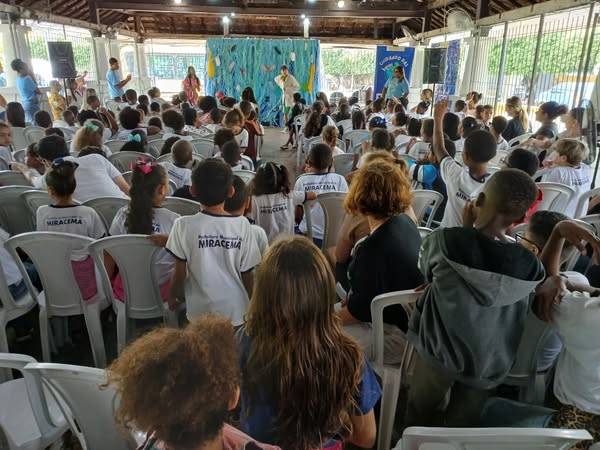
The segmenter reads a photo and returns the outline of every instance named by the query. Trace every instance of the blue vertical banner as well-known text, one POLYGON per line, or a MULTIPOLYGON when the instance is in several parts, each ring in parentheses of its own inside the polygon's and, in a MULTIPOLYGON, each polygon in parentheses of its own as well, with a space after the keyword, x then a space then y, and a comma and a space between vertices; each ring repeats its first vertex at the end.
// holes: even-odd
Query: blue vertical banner
POLYGON ((373 94, 375 100, 382 91, 387 80, 393 76, 394 67, 399 65, 404 67, 405 75, 410 85, 410 77, 414 59, 415 49, 411 47, 377 46, 374 89, 373 94))
POLYGON ((446 66, 445 77, 444 84, 436 88, 436 100, 443 96, 451 96, 456 95, 460 56, 460 40, 454 40, 447 43, 446 66))

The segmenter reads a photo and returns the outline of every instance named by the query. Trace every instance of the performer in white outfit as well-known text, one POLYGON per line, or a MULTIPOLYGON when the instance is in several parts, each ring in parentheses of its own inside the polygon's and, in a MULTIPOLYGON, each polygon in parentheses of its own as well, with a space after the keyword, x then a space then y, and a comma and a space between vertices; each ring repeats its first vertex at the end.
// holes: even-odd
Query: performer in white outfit
POLYGON ((277 76, 274 81, 283 91, 282 99, 283 103, 284 122, 287 126, 289 113, 294 104, 294 100, 293 96, 298 90, 300 86, 295 77, 289 73, 288 67, 285 65, 281 65, 281 75, 277 76))

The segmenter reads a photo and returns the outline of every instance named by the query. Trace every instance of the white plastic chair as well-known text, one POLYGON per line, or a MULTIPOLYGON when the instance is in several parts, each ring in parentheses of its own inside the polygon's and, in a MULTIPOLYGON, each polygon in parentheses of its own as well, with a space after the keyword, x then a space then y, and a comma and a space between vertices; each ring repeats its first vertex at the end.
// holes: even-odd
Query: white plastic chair
POLYGON ((417 224, 422 224, 426 213, 429 212, 429 215, 424 225, 428 228, 431 228, 432 222, 439 207, 442 203, 444 199, 443 195, 438 192, 431 190, 424 190, 421 189, 413 191, 413 202, 412 206, 417 219, 417 224))
POLYGON ((22 149, 15 151, 13 154, 13 159, 18 162, 24 164, 25 162, 26 155, 27 149, 22 149))
POLYGON ((84 206, 88 206, 94 209, 98 214, 104 223, 107 230, 109 229, 116 214, 121 208, 129 204, 129 200, 124 198, 116 197, 100 197, 91 199, 83 203, 84 206))
POLYGON ((535 314, 530 311, 526 319, 524 331, 518 348, 516 358, 512 368, 504 381, 504 384, 520 387, 519 400, 528 403, 542 404, 544 396, 544 374, 538 374, 537 369, 537 363, 545 342, 548 336, 551 332, 550 324, 544 322, 537 318, 535 314))
POLYGON ((510 140, 508 143, 509 148, 515 147, 519 145, 529 139, 532 135, 532 133, 525 133, 510 140))
POLYGON ((241 155, 242 161, 242 166, 244 170, 253 171, 254 171, 254 164, 251 158, 247 156, 243 155, 241 155))
POLYGON ((541 429, 533 428, 439 428, 409 427, 404 432, 401 445, 397 450, 503 450, 507 449, 524 450, 566 450, 578 442, 591 439, 591 435, 586 430, 569 430, 545 428, 541 429))
POLYGON ((74 137, 77 131, 76 129, 73 129, 65 127, 59 127, 59 128, 63 133, 65 137, 66 140, 72 140, 74 137))
POLYGON ((200 211, 200 204, 195 201, 187 199, 174 197, 166 197, 162 205, 162 207, 167 209, 180 215, 181 216, 194 215, 200 211))
POLYGON ((114 418, 119 401, 113 386, 102 386, 106 381, 106 375, 104 370, 72 365, 41 363, 30 363, 25 367, 24 372, 50 386, 52 393, 57 396, 59 404, 68 418, 72 416, 71 429, 86 450, 98 450, 115 449, 132 450, 137 447, 135 440, 131 434, 127 435, 116 426, 114 418))
POLYGON ((131 163, 134 163, 140 158, 153 161, 156 159, 148 153, 134 152, 126 151, 128 152, 119 152, 112 155, 109 159, 112 164, 122 173, 126 172, 131 170, 131 163))
POLYGON ((371 135, 369 131, 365 130, 351 130, 344 134, 344 139, 346 143, 345 149, 350 149, 350 148, 354 149, 356 145, 360 144, 363 142, 371 139, 371 135))
POLYGON ((536 184, 541 191, 542 189, 543 198, 538 207, 538 211, 545 211, 564 212, 568 205, 575 198, 575 192, 573 188, 563 184, 551 182, 540 182, 536 184))
MULTIPOLYGON (((32 286, 25 293, 18 298, 14 298, 9 290, 4 271, 0 270, 0 352, 9 352, 8 342, 6 332, 6 328, 9 322, 30 312, 37 304, 35 297, 31 296, 30 292, 35 291, 28 276, 26 271, 20 273, 27 287, 32 286)), ((10 374, 6 374, 3 378, 10 378, 10 374)), ((2 372, 0 369, 0 382, 2 377, 2 372)), ((17 266, 20 268, 23 266, 17 266)))
POLYGON ((215 146, 213 142, 205 139, 197 139, 189 142, 192 144, 193 152, 203 157, 208 158, 212 157, 215 153, 215 146))
POLYGON ((51 360, 50 347, 49 319, 54 316, 63 317, 83 314, 88 332, 94 361, 97 367, 103 367, 107 364, 100 315, 101 309, 108 306, 99 291, 92 299, 84 301, 76 281, 71 264, 71 257, 74 251, 85 248, 94 241, 89 238, 67 233, 41 232, 31 232, 12 237, 4 245, 15 260, 23 275, 25 269, 17 254, 17 248, 21 249, 30 257, 36 268, 44 289, 39 295, 30 283, 26 283, 31 296, 37 298, 39 306, 39 322, 43 357, 46 362, 51 360))
POLYGON ((40 206, 50 205, 52 201, 49 195, 46 191, 36 190, 30 190, 22 193, 20 195, 30 212, 35 229, 36 227, 37 211, 40 206))
POLYGON ((113 154, 118 153, 120 152, 122 147, 129 141, 125 140, 108 140, 110 141, 106 141, 104 145, 106 145, 110 150, 113 154))
POLYGON ((422 240, 423 239, 424 239, 432 233, 433 233, 434 230, 430 228, 424 227, 418 227, 418 230, 422 240))
POLYGON ((345 154, 337 155, 333 157, 334 167, 337 174, 344 176, 353 171, 352 170, 354 159, 354 155, 350 153, 345 154))
POLYGON ((123 349, 130 334, 129 325, 133 319, 163 318, 165 323, 177 327, 177 314, 170 311, 167 304, 162 301, 156 270, 156 255, 161 248, 155 245, 144 235, 123 235, 104 238, 96 241, 90 245, 89 249, 96 262, 97 266, 101 268, 103 290, 106 297, 112 299, 113 308, 117 315, 117 336, 119 352, 123 349), (111 282, 103 264, 104 252, 108 253, 114 260, 122 279, 126 301, 122 302, 114 298, 111 282))
POLYGON ((29 144, 33 144, 39 142, 45 135, 45 129, 41 127, 32 126, 24 129, 23 133, 25 138, 29 144))
POLYGON ((5 187, 0 187, 0 226, 11 235, 15 235, 35 230, 35 227, 30 213, 23 199, 20 195, 24 192, 31 190, 32 186, 7 186, 5 187))
POLYGON ((133 173, 132 171, 126 171, 128 172, 123 172, 122 175, 125 180, 130 187, 132 185, 131 181, 133 173))
POLYGON ((508 152, 504 151, 497 151, 496 155, 488 162, 489 167, 490 166, 499 167, 501 163, 501 161, 507 157, 508 156, 508 152))
POLYGON ((348 132, 352 130, 352 125, 353 127, 352 120, 350 119, 346 119, 338 122, 336 124, 337 127, 342 127, 344 135, 348 132))
POLYGON ((584 211, 584 207, 589 200, 595 197, 600 195, 600 188, 596 188, 588 191, 580 195, 576 209, 575 218, 579 218, 587 215, 587 211, 584 211))
MULTIPOLYGON (((170 153, 158 157, 155 161, 159 163, 166 162, 172 162, 172 156, 170 153)), ((192 159, 195 161, 201 162, 208 158, 206 158, 202 156, 195 153, 192 154, 192 159)))
POLYGON ((156 139, 148 142, 148 148, 149 152, 150 150, 157 155, 160 155, 162 148, 165 144, 165 140, 161 138, 162 139, 156 139))
POLYGON ((39 380, 24 372, 24 368, 30 363, 36 363, 35 359, 27 355, 4 353, 0 353, 0 368, 13 369, 23 373, 24 377, 0 384, 0 405, 4 406, 0 411, 0 427, 3 431, 9 443, 4 446, 0 444, 0 448, 12 450, 41 449, 48 447, 60 439, 62 434, 68 430, 67 422, 57 403, 48 390, 39 380))
POLYGON ((12 127, 12 140, 13 146, 17 149, 24 149, 28 147, 29 143, 25 135, 25 128, 21 127, 12 127))
POLYGON ((343 205, 347 193, 335 192, 319 194, 316 201, 321 205, 324 213, 324 231, 322 247, 324 249, 334 247, 337 243, 338 237, 346 214, 343 205))
POLYGON ((27 186, 31 189, 32 185, 25 177, 21 172, 8 170, 0 171, 0 186, 27 186))
POLYGON ((238 176, 243 179, 246 184, 253 180, 254 176, 255 176, 255 172, 247 170, 235 170, 234 169, 233 174, 238 176))
POLYGON ((409 317, 421 293, 410 290, 404 290, 378 295, 371 303, 371 307, 373 342, 373 357, 371 361, 371 367, 382 378, 382 394, 380 412, 380 421, 378 431, 378 437, 377 450, 390 450, 398 396, 402 380, 409 368, 414 353, 414 349, 407 339, 400 365, 390 365, 384 364, 384 328, 383 313, 385 308, 394 305, 401 305, 406 311, 409 317))

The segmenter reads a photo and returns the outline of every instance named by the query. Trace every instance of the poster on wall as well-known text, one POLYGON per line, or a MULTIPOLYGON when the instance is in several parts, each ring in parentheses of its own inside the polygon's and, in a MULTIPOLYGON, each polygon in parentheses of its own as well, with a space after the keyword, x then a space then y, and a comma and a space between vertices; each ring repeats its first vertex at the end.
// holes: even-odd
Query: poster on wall
POLYGON ((404 67, 406 78, 410 80, 415 51, 416 50, 412 47, 377 46, 374 89, 373 99, 376 99, 382 91, 387 80, 393 76, 394 67, 400 65, 404 67))

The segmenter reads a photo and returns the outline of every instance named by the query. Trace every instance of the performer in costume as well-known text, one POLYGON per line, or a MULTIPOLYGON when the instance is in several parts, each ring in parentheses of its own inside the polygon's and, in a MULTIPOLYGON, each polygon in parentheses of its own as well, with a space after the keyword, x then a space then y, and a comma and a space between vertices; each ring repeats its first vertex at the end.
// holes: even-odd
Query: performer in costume
POLYGON ((199 99, 201 87, 201 83, 199 79, 196 75, 195 68, 189 65, 186 77, 182 82, 183 90, 187 93, 187 97, 189 102, 192 107, 196 107, 199 99))
MULTIPOLYGON (((281 65, 281 74, 274 79, 275 83, 282 89, 283 93, 282 97, 284 117, 284 124, 288 123, 288 116, 294 104, 294 95, 300 87, 299 83, 294 76, 290 74, 287 65, 281 65)), ((285 130, 285 125, 284 126, 284 132, 285 130)))

